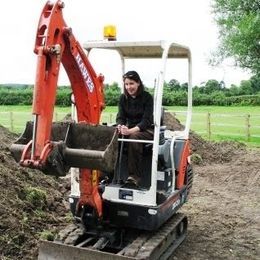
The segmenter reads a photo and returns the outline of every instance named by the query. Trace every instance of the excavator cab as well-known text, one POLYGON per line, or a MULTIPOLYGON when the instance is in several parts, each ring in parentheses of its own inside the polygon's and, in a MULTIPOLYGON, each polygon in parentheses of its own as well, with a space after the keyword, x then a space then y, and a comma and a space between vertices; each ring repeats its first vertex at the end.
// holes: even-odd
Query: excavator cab
MULTIPOLYGON (((127 177, 127 168, 126 166, 127 154, 122 151, 122 156, 118 150, 117 170, 114 176, 114 181, 106 185, 102 196, 104 203, 109 205, 109 214, 116 216, 113 220, 114 223, 121 223, 133 228, 140 228, 148 230, 155 230, 165 222, 169 215, 162 213, 163 217, 158 213, 160 207, 170 199, 177 201, 176 206, 169 211, 170 215, 177 211, 186 200, 192 183, 189 142, 189 131, 191 122, 192 106, 191 67, 191 54, 188 47, 168 41, 143 41, 137 42, 101 41, 87 42, 83 45, 89 57, 92 51, 103 50, 117 52, 121 60, 122 76, 125 72, 126 64, 129 59, 144 60, 156 61, 160 63, 160 68, 155 82, 154 93, 154 140, 137 140, 144 144, 143 172, 143 185, 138 189, 124 189, 124 181, 127 177), (162 114, 163 116, 162 101, 163 89, 165 80, 167 64, 170 59, 179 59, 183 58, 187 60, 188 94, 186 122, 183 131, 172 131, 163 125, 162 114), (130 210, 136 207, 141 207, 147 213, 151 207, 155 207, 157 214, 151 215, 146 213, 138 219, 135 214, 131 215, 134 210, 130 210), (129 217, 126 224, 126 216, 118 216, 119 210, 125 211, 129 206, 129 217)), ((118 138, 119 146, 123 143, 127 148, 127 143, 137 141, 128 139, 118 138)), ((172 74, 174 77, 174 70, 172 74)))

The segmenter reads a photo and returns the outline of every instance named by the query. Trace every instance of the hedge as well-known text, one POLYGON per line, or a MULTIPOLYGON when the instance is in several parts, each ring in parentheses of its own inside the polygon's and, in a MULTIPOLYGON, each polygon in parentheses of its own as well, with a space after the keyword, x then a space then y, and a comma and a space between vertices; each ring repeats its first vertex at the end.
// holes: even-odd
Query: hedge
MULTIPOLYGON (((247 105, 251 105, 260 106, 260 93, 256 95, 249 95, 235 96, 227 97, 223 92, 219 91, 214 92, 210 94, 202 94, 194 91, 193 98, 193 105, 197 106, 202 105, 217 105, 222 106, 247 105)), ((32 105, 33 89, 31 88, 6 88, 0 87, 0 105, 32 105)), ((163 106, 187 106, 187 94, 184 90, 174 91, 166 88, 163 95, 163 106)), ((115 87, 105 87, 104 91, 105 95, 105 101, 107 106, 116 106, 118 103, 120 92, 119 88, 115 87)), ((56 99, 56 106, 70 106, 70 101, 71 89, 68 87, 58 88, 56 99)))

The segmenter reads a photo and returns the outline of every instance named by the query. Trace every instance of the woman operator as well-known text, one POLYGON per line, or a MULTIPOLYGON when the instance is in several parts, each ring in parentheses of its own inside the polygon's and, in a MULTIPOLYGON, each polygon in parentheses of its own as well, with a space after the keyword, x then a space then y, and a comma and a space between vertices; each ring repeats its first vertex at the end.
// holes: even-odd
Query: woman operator
MULTIPOLYGON (((118 132, 123 136, 126 136, 130 139, 153 140, 153 99, 152 95, 148 92, 144 90, 144 86, 141 79, 139 75, 136 71, 129 71, 123 75, 124 93, 120 96, 117 115, 116 120, 118 132)), ((143 145, 143 143, 135 142, 128 142, 128 170, 129 176, 126 183, 137 186, 139 185, 142 173, 143 145)))

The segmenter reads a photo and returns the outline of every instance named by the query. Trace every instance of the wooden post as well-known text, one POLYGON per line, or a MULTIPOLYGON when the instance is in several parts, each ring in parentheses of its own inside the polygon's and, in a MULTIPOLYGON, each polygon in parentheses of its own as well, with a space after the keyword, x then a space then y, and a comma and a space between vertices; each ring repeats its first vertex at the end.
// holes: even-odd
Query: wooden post
POLYGON ((245 120, 246 118, 246 139, 249 143, 250 139, 250 114, 247 114, 245 120))
POLYGON ((207 114, 207 127, 208 139, 211 140, 211 116, 209 112, 207 114))
POLYGON ((58 120, 58 112, 55 112, 54 117, 55 122, 59 121, 58 120))
POLYGON ((12 133, 14 130, 14 124, 13 113, 11 110, 10 115, 10 129, 12 133))

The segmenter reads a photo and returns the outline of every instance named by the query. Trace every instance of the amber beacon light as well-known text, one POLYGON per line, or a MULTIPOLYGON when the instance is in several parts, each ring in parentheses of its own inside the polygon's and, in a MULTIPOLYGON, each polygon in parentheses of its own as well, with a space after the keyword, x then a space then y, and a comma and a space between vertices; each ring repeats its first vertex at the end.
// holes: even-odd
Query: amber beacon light
POLYGON ((108 26, 104 26, 104 30, 103 33, 104 39, 106 39, 110 41, 115 41, 116 39, 116 27, 113 25, 106 25, 108 26))

